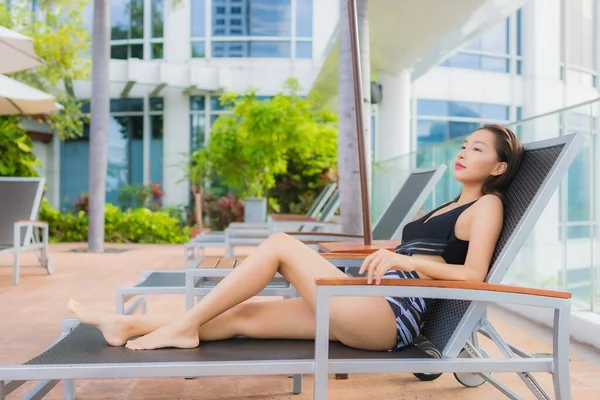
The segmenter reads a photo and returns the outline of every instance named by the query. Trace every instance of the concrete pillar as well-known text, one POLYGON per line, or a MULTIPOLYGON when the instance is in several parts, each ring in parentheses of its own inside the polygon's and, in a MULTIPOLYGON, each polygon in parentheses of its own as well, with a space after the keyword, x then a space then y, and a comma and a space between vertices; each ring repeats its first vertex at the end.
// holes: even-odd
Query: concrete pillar
POLYGON ((189 153, 190 147, 189 97, 179 90, 175 89, 165 89, 164 96, 164 109, 163 157, 164 161, 163 185, 165 192, 164 205, 183 205, 188 203, 189 195, 189 182, 184 178, 185 174, 182 164, 185 160, 185 154, 189 153))
POLYGON ((379 106, 377 135, 375 138, 375 161, 377 162, 390 159, 410 152, 412 139, 411 130, 411 78, 409 70, 405 70, 397 75, 392 75, 382 72, 379 73, 379 82, 382 86, 382 100, 379 106))
POLYGON ((393 75, 379 71, 379 82, 382 87, 382 99, 378 107, 376 127, 373 133, 374 137, 374 150, 376 167, 373 171, 372 200, 373 217, 375 221, 388 206, 408 176, 412 168, 411 157, 399 157, 411 152, 411 76, 407 69, 397 75, 393 75))

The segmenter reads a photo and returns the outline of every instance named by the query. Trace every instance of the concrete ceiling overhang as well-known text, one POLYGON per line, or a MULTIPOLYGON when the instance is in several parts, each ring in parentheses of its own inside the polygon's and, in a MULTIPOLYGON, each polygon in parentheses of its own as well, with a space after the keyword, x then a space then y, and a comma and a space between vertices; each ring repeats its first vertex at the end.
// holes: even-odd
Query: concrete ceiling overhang
MULTIPOLYGON (((376 79, 377 73, 382 71, 394 75, 406 69, 410 70, 413 82, 446 58, 459 47, 513 13, 530 0, 369 0, 370 55, 372 79, 376 79)), ((339 49, 336 29, 333 34, 326 52, 323 57, 323 63, 313 86, 328 103, 337 94, 339 49)), ((348 23, 344 20, 337 23, 348 23)))

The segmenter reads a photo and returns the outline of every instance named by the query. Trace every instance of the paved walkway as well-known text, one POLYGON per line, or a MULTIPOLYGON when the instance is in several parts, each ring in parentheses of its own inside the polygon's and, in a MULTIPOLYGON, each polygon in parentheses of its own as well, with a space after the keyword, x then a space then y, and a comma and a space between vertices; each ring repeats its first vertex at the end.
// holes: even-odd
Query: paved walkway
MULTIPOLYGON (((114 291, 118 287, 132 285, 139 279, 139 271, 146 269, 181 269, 183 261, 183 246, 147 245, 106 245, 112 249, 118 248, 128 250, 120 253, 92 254, 70 251, 85 246, 80 244, 62 244, 50 246, 56 267, 56 274, 48 277, 42 269, 24 269, 19 287, 12 284, 12 269, 0 268, 0 365, 23 363, 38 354, 59 335, 61 318, 70 317, 65 305, 70 297, 86 305, 113 312, 115 305, 114 291)), ((201 400, 234 399, 245 400, 272 399, 277 400, 288 399, 303 400, 312 399, 312 376, 305 377, 303 394, 296 396, 291 394, 291 379, 283 376, 231 377, 185 379, 138 379, 77 381, 77 399, 196 399, 201 400)), ((488 384, 475 389, 466 389, 456 382, 451 374, 446 374, 434 382, 420 382, 411 375, 382 374, 378 375, 350 375, 348 380, 336 381, 331 377, 329 384, 331 399, 357 400, 448 399, 501 399, 506 398, 488 384)), ((600 351, 574 343, 571 347, 571 374, 574 399, 600 399, 600 351)), ((505 338, 530 352, 552 352, 551 337, 549 331, 499 310, 492 310, 489 317, 505 338)), ((183 310, 183 296, 156 296, 149 299, 149 312, 183 310)), ((515 374, 498 376, 514 390, 528 398, 532 397, 515 374)), ((63 386, 59 384, 46 398, 61 399, 63 386)), ((552 389, 550 376, 542 373, 540 380, 548 390, 552 389)), ((12 262, 12 258, 3 256, 0 260, 0 265, 12 262)), ((240 248, 237 255, 247 254, 252 248, 240 248)), ((8 398, 19 398, 25 391, 21 389, 8 398)), ((222 255, 217 249, 208 255, 222 255)), ((32 262, 33 258, 28 255, 24 260, 32 262)))

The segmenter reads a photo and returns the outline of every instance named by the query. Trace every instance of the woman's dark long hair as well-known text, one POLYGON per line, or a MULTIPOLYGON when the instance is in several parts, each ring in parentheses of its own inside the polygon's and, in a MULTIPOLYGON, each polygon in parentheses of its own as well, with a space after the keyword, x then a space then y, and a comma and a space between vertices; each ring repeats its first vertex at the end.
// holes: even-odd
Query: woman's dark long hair
MULTIPOLYGON (((497 196, 504 201, 503 190, 507 188, 510 183, 515 176, 520 166, 524 151, 522 143, 513 131, 507 128, 497 124, 485 124, 476 130, 486 130, 490 132, 494 135, 495 141, 494 146, 497 153, 497 161, 507 163, 507 168, 503 174, 496 176, 489 176, 484 182, 482 186, 482 191, 483 195, 492 194, 497 196)), ((453 201, 458 201, 460 194, 453 201)))
POLYGON ((503 199, 503 190, 506 189, 515 176, 520 166, 524 151, 522 143, 513 131, 500 125, 494 124, 485 124, 477 130, 486 130, 494 134, 495 140, 495 147, 497 154, 498 162, 507 162, 507 168, 503 174, 496 176, 489 176, 483 184, 482 189, 482 194, 493 194, 503 199))

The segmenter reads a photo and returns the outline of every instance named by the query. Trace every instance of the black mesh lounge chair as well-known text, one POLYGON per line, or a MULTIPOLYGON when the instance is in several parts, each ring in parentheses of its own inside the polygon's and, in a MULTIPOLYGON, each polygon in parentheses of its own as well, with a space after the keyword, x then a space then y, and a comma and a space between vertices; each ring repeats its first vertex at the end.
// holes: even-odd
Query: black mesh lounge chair
MULTIPOLYGON (((453 282, 429 280, 386 280, 380 285, 367 285, 364 278, 347 278, 317 281, 316 341, 235 339, 205 343, 192 350, 168 349, 149 351, 129 351, 122 347, 108 347, 98 330, 90 326, 65 323, 65 333, 49 349, 22 365, 0 366, 0 400, 27 380, 41 380, 33 391, 43 394, 59 380, 66 380, 67 397, 72 398, 74 394, 73 379, 149 377, 166 377, 315 374, 314 399, 327 399, 327 379, 329 373, 438 373, 453 372, 463 384, 474 386, 484 379, 510 398, 519 398, 512 390, 494 379, 491 372, 516 372, 538 398, 550 398, 532 376, 530 372, 550 372, 553 376, 555 399, 566 400, 571 398, 569 375, 569 335, 570 295, 566 293, 501 285, 501 281, 572 162, 583 141, 583 135, 575 134, 527 145, 524 160, 516 177, 506 192, 507 199, 503 231, 497 245, 490 271, 485 283, 453 282), (397 351, 379 352, 356 350, 328 340, 329 316, 328 304, 332 296, 419 296, 436 299, 424 322, 422 336, 412 345, 397 351), (541 358, 532 356, 506 343, 486 318, 487 304, 508 303, 555 309, 553 354, 541 358), (507 358, 485 358, 474 336, 478 333, 489 336, 507 358)), ((299 381, 295 381, 294 392, 299 392, 299 381)))
POLYGON ((34 267, 45 268, 49 274, 53 274, 53 264, 48 255, 48 224, 41 221, 35 221, 38 216, 44 189, 45 179, 41 178, 0 177, 0 254, 13 253, 14 284, 19 284, 20 272, 21 267, 33 267, 29 265, 21 265, 21 253, 28 251, 35 251, 40 264, 34 267))
MULTIPOLYGON (((421 168, 413 170, 386 210, 374 226, 372 232, 373 239, 382 240, 399 239, 403 228, 416 214, 443 175, 446 169, 445 164, 430 168, 421 168)), ((264 232, 261 237, 257 237, 256 232, 249 230, 234 230, 228 229, 226 237, 226 253, 227 257, 233 257, 235 246, 256 246, 266 239, 273 231, 264 232)), ((345 241, 363 241, 363 236, 332 232, 304 232, 286 232, 300 240, 308 243, 345 241)))
POLYGON ((339 208, 340 200, 337 188, 324 204, 319 216, 316 218, 297 218, 278 220, 273 219, 265 224, 259 223, 244 223, 243 228, 239 225, 235 228, 226 227, 225 231, 208 232, 195 238, 184 244, 184 250, 185 264, 192 259, 199 258, 204 255, 204 249, 208 247, 225 247, 228 239, 229 232, 244 232, 244 236, 263 238, 277 226, 286 228, 286 230, 299 231, 312 231, 333 226, 335 225, 330 221, 339 208))

